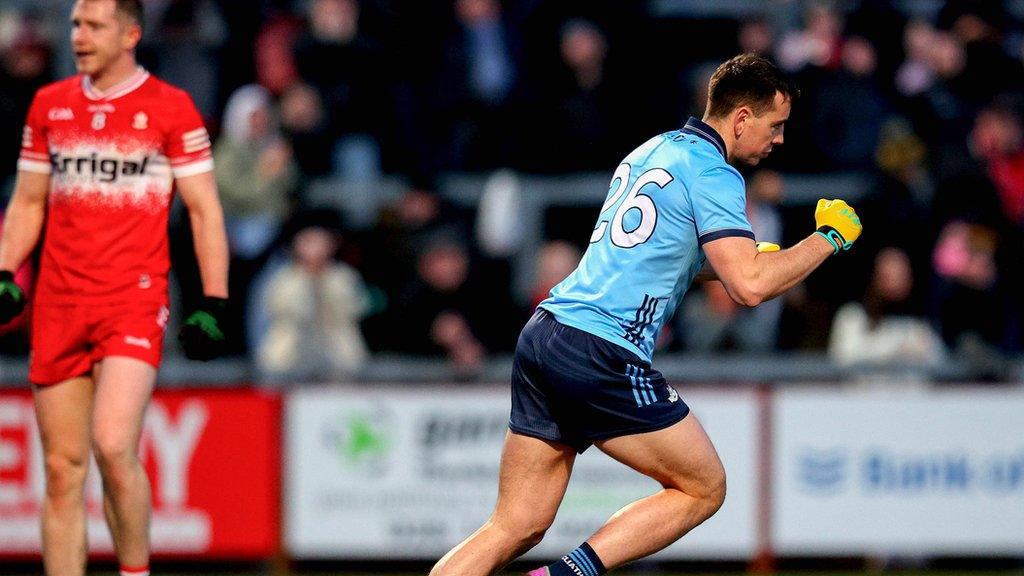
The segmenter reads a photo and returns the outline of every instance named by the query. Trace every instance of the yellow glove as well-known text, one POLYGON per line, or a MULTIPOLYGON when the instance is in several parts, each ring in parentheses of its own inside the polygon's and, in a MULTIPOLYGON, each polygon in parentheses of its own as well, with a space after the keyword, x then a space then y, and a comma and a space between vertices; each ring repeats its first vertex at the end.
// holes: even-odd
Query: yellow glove
POLYGON ((830 242, 834 249, 834 253, 838 254, 840 250, 848 250, 861 234, 862 226, 859 218, 854 209, 842 200, 830 200, 820 199, 815 210, 816 232, 830 242))
POLYGON ((780 245, 774 243, 761 241, 756 243, 756 248, 759 253, 770 252, 776 252, 781 250, 780 245))

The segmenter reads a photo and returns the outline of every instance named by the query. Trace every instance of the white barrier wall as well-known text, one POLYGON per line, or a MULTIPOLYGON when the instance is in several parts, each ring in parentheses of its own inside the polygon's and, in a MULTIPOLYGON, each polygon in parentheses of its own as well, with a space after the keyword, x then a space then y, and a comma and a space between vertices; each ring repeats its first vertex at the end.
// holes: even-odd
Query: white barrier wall
POLYGON ((776 554, 824 555, 875 552, 964 555, 987 554, 1024 555, 1024 392, 968 388, 949 391, 901 394, 859 391, 846 393, 822 389, 777 391, 773 400, 773 535, 776 554))
MULTIPOLYGON (((480 526, 492 510, 495 501, 500 448, 507 429, 509 402, 507 389, 462 387, 424 388, 397 387, 368 389, 300 389, 287 398, 285 417, 285 548, 297 558, 437 558, 480 526)), ((708 523, 662 553, 658 558, 750 558, 756 547, 757 403, 754 394, 743 392, 725 394, 684 392, 683 397, 706 426, 729 472, 729 495, 724 508, 708 523)), ((570 486, 555 523, 540 546, 530 553, 535 557, 557 557, 580 544, 623 505, 659 490, 658 485, 591 448, 578 458, 570 486)))
MULTIPOLYGON (((758 509, 764 505, 769 513, 766 538, 778 556, 889 554, 1024 556, 1024 390, 973 388, 898 394, 830 387, 777 390, 770 398, 769 422, 762 422, 757 396, 747 391, 682 391, 718 447, 730 478, 726 505, 712 520, 657 556, 662 559, 752 559, 758 550, 758 509), (770 457, 770 490, 759 503, 760 457, 770 457)), ((284 530, 286 550, 297 558, 436 558, 478 527, 491 512, 496 494, 498 460, 508 418, 508 392, 502 388, 450 387, 323 388, 298 390, 286 398, 284 530)), ((558 519, 532 557, 554 557, 578 545, 621 506, 658 489, 655 483, 612 461, 593 448, 580 457, 558 519)))

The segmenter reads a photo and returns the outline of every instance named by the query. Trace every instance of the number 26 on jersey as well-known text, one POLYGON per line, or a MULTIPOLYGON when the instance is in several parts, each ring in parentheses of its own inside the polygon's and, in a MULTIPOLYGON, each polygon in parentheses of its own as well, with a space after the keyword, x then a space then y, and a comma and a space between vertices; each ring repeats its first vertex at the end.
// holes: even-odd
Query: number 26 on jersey
POLYGON ((652 198, 640 191, 646 184, 654 184, 662 189, 674 178, 663 168, 654 168, 641 174, 626 193, 632 167, 626 163, 619 165, 612 177, 610 189, 615 188, 602 207, 598 222, 589 241, 595 243, 601 240, 611 227, 610 240, 617 247, 629 249, 646 242, 654 232, 658 218, 657 209, 652 198), (611 208, 618 206, 612 214, 611 208))

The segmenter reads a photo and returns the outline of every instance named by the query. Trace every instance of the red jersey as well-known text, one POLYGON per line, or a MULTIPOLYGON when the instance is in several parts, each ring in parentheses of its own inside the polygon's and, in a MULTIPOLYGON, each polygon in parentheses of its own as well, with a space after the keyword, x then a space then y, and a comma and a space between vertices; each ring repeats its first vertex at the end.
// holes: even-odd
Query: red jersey
POLYGON ((36 94, 28 114, 18 166, 19 170, 51 174, 42 258, 36 288, 36 302, 50 304, 89 304, 166 301, 167 277, 170 264, 167 227, 174 179, 211 171, 213 167, 209 136, 188 93, 155 78, 140 67, 132 77, 106 91, 98 91, 85 76, 76 76, 44 86, 36 94))

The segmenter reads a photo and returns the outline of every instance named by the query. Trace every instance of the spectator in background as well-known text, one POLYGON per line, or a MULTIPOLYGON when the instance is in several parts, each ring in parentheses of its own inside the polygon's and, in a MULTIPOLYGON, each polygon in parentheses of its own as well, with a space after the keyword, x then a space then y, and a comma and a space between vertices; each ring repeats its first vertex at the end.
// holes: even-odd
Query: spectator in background
POLYGON ((829 169, 834 160, 827 156, 829 144, 825 147, 821 146, 817 114, 821 104, 819 92, 824 81, 841 68, 845 25, 844 14, 838 10, 834 3, 820 0, 812 0, 803 4, 802 26, 782 32, 775 46, 774 59, 780 68, 790 73, 800 90, 801 105, 795 106, 786 127, 786 143, 769 161, 769 166, 781 168, 789 171, 820 171, 829 169))
POLYGON ((934 319, 940 327, 943 339, 948 346, 954 349, 965 344, 964 339, 968 338, 974 343, 984 342, 985 346, 996 348, 1002 345, 1007 325, 1007 310, 1000 284, 1000 271, 996 264, 996 256, 1000 239, 996 230, 983 224, 961 220, 952 220, 942 228, 933 253, 933 267, 936 277, 934 296, 934 319))
POLYGON ((232 255, 242 259, 251 260, 261 256, 275 238, 290 209, 290 195, 296 183, 296 167, 290 147, 279 131, 276 112, 269 93, 259 85, 249 85, 240 88, 231 96, 225 109, 224 129, 214 150, 217 180, 224 206, 232 255))
POLYGON ((294 44, 296 39, 303 31, 303 23, 297 16, 289 13, 274 14, 265 20, 256 35, 253 49, 254 53, 255 77, 256 83, 265 87, 274 95, 280 95, 300 80, 294 55, 294 44))
POLYGON ((864 38, 872 45, 877 58, 875 77, 879 80, 879 85, 888 99, 892 99, 895 94, 895 87, 892 80, 905 57, 904 50, 904 32, 908 20, 907 15, 900 11, 892 0, 859 0, 846 15, 846 33, 864 38))
POLYGON ((382 294, 385 303, 381 311, 364 321, 364 331, 373 350, 400 349, 403 345, 395 339, 395 330, 403 330, 395 322, 407 290, 417 282, 417 261, 419 253, 428 242, 438 234, 447 232, 459 238, 471 237, 469 217, 437 194, 434 181, 426 176, 415 176, 399 198, 387 204, 379 211, 377 221, 359 240, 362 253, 360 268, 367 283, 382 294))
POLYGON ((417 278, 407 286, 392 311, 390 321, 391 348, 412 354, 444 357, 458 370, 470 373, 480 368, 488 353, 509 350, 515 343, 514 326, 520 315, 507 292, 507 287, 490 286, 487 280, 471 273, 470 253, 456 235, 442 231, 423 244, 416 261, 417 278))
POLYGON ((693 66, 685 70, 682 77, 683 91, 688 95, 683 101, 686 105, 681 107, 680 114, 676 120, 683 125, 690 116, 698 116, 702 114, 707 102, 708 94, 708 83, 713 73, 717 67, 717 63, 713 61, 708 61, 693 66))
POLYGON ((911 120, 915 132, 920 135, 928 146, 929 157, 933 159, 932 168, 939 180, 964 169, 967 156, 964 145, 969 126, 970 111, 966 99, 966 56, 962 45, 956 37, 946 32, 932 28, 929 24, 919 22, 908 25, 906 32, 907 59, 897 73, 896 86, 903 99, 901 105, 902 113, 911 120))
POLYGON ((898 66, 894 80, 895 88, 898 94, 906 98, 912 98, 928 90, 937 80, 937 71, 932 60, 932 47, 937 38, 937 33, 929 22, 922 20, 911 20, 904 29, 904 38, 903 45, 905 57, 902 63, 898 66))
POLYGON ((776 41, 776 30, 769 20, 763 16, 742 21, 737 36, 738 52, 742 53, 749 52, 754 52, 767 57, 771 57, 776 41))
POLYGON ((1011 312, 1011 322, 1005 348, 1018 351, 1024 343, 1020 334, 1024 324, 1024 305, 1017 296, 1024 294, 1024 273, 1020 266, 1020 250, 1024 245, 1024 132, 1018 111, 1007 102, 998 101, 986 107, 977 115, 970 137, 970 148, 973 156, 978 159, 985 174, 995 187, 1006 223, 1003 232, 1005 239, 1002 250, 997 256, 997 262, 1008 297, 1006 303, 1011 312))
POLYGON ((402 348, 411 353, 444 354, 457 368, 472 369, 479 367, 486 354, 486 349, 470 325, 481 320, 471 308, 475 298, 467 289, 466 283, 469 278, 469 256, 465 248, 455 238, 443 237, 432 241, 423 249, 416 262, 417 280, 409 288, 399 304, 402 309, 398 316, 404 320, 406 332, 402 348))
POLYGON ((426 243, 438 233, 449 230, 454 237, 470 238, 470 226, 465 215, 436 192, 433 179, 417 175, 399 197, 380 209, 376 223, 362 239, 363 261, 361 269, 368 282, 382 289, 391 301, 396 301, 406 286, 417 278, 416 263, 419 252, 426 243))
POLYGON ((827 70, 835 70, 840 66, 843 40, 842 36, 844 23, 842 14, 828 2, 816 0, 809 4, 804 15, 804 28, 787 31, 780 39, 775 56, 781 68, 790 73, 797 73, 808 67, 827 70))
POLYGON ((943 338, 950 347, 955 347, 965 336, 992 347, 1007 350, 1019 348, 1012 312, 1018 308, 1013 287, 1020 284, 1018 234, 1008 214, 997 183, 992 179, 992 166, 1003 154, 1000 149, 1013 149, 1013 126, 1002 126, 1003 118, 994 122, 987 112, 976 119, 962 149, 968 151, 959 162, 959 170, 938 180, 932 213, 934 222, 932 237, 937 239, 933 251, 933 262, 936 279, 932 302, 934 318, 941 325, 943 338))
POLYGON ((436 108, 425 113, 435 115, 434 126, 441 140, 437 145, 448 155, 439 159, 436 164, 443 169, 468 170, 485 170, 509 165, 520 152, 520 71, 518 33, 508 20, 499 0, 455 0, 456 26, 446 45, 436 84, 436 108))
POLYGON ((30 22, 11 15, 9 21, 10 32, 7 41, 0 37, 0 200, 5 200, 5 184, 16 172, 16 162, 22 142, 23 121, 26 116, 33 96, 38 88, 52 79, 51 50, 30 22))
POLYGON ((288 260, 268 274, 266 281, 253 301, 253 313, 265 317, 258 325, 266 329, 258 334, 250 334, 250 340, 255 343, 257 365, 264 375, 273 379, 322 380, 342 378, 358 373, 365 363, 369 354, 358 323, 370 309, 370 298, 359 274, 354 268, 336 259, 340 241, 340 217, 333 211, 314 211, 297 217, 288 260))
POLYGON ((329 116, 317 91, 307 84, 299 82, 288 87, 281 95, 279 104, 283 134, 291 144, 300 174, 305 178, 324 177, 333 171, 332 160, 333 137, 328 124, 329 116))
MULTIPOLYGON (((913 131, 908 121, 894 116, 882 126, 875 156, 874 184, 862 204, 863 208, 860 212, 865 220, 878 223, 887 234, 864 238, 869 254, 873 256, 887 244, 901 247, 914 263, 929 260, 934 239, 931 235, 931 206, 935 191, 935 183, 927 169, 927 152, 924 142, 913 131)), ((930 268, 922 266, 915 270, 915 291, 929 284, 930 268)), ((873 259, 855 263, 857 276, 868 278, 874 265, 873 259)), ((926 299, 924 293, 916 293, 910 300, 923 303, 926 299)))
POLYGON ((264 262, 268 252, 290 211, 291 195, 296 185, 297 169, 289 146, 280 133, 272 100, 268 91, 259 85, 246 85, 233 92, 225 108, 224 129, 214 148, 215 174, 225 212, 225 222, 231 254, 230 288, 234 296, 227 317, 227 328, 237 337, 232 341, 244 344, 243 331, 244 306, 252 279, 264 262))
POLYGON ((876 79, 877 55, 871 43, 861 36, 851 36, 842 41, 840 67, 825 74, 818 91, 813 122, 816 144, 830 161, 832 169, 867 169, 873 166, 879 130, 891 108, 876 79))
POLYGON ((912 306, 911 298, 914 275, 908 255, 902 249, 890 247, 881 250, 876 257, 870 283, 860 302, 850 302, 840 308, 833 321, 828 350, 829 357, 841 366, 853 366, 876 368, 891 364, 907 364, 926 367, 938 365, 946 356, 941 339, 926 321, 909 313, 912 306))
POLYGON ((559 51, 561 65, 557 72, 556 80, 546 87, 541 97, 541 109, 538 119, 541 123, 545 146, 537 147, 544 156, 531 164, 531 169, 560 172, 601 170, 621 159, 622 152, 618 136, 624 116, 620 112, 628 107, 626 96, 609 63, 609 44, 605 33, 593 22, 582 19, 573 19, 566 22, 560 30, 559 51))
POLYGON ((965 57, 965 65, 960 94, 968 105, 970 115, 974 114, 985 104, 1002 94, 1015 91, 1019 92, 1024 86, 1024 68, 1004 48, 1003 28, 1011 19, 1003 1, 947 0, 938 16, 938 27, 951 33, 963 48, 965 57))
POLYGON ((392 116, 385 79, 387 77, 383 49, 375 40, 363 33, 360 24, 360 4, 358 0, 311 0, 308 5, 308 28, 295 40, 294 61, 300 78, 318 91, 329 116, 328 125, 334 141, 333 154, 333 171, 341 177, 360 180, 372 179, 381 173, 381 127, 386 126, 392 116))
POLYGON ((531 291, 530 311, 532 312, 540 302, 547 298, 551 289, 575 270, 582 255, 579 249, 573 244, 563 240, 548 241, 542 246, 537 256, 534 287, 531 291))
POLYGON ((219 101, 220 50, 225 43, 227 36, 227 26, 222 17, 218 3, 214 0, 151 0, 146 3, 146 27, 148 32, 141 47, 141 59, 152 72, 181 87, 190 94, 197 107, 205 118, 214 118, 219 101))
POLYGON ((970 137, 970 145, 973 155, 981 161, 988 176, 994 184, 999 194, 1005 216, 1015 227, 1024 228, 1024 134, 1018 112, 1006 103, 994 103, 982 109, 976 117, 970 137))

